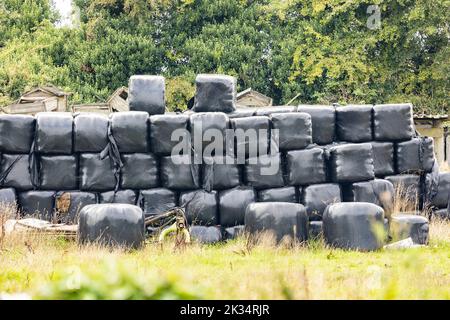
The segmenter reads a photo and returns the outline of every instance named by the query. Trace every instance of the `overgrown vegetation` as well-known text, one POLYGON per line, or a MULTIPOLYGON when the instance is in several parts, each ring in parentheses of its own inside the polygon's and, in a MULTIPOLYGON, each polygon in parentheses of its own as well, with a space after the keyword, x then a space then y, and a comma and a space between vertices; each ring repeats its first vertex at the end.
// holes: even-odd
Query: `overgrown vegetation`
POLYGON ((99 299, 114 298, 118 299, 189 298, 248 299, 450 299, 450 266, 448 262, 450 251, 450 226, 449 222, 435 221, 430 226, 431 245, 423 248, 397 251, 381 251, 366 253, 352 251, 332 250, 319 241, 311 242, 307 245, 283 246, 276 247, 269 241, 250 246, 244 238, 224 244, 207 246, 193 245, 182 251, 174 251, 168 246, 162 249, 157 245, 149 244, 142 250, 130 252, 94 247, 79 247, 74 243, 56 239, 12 237, 6 239, 0 254, 0 292, 14 293, 23 292, 31 294, 34 298, 59 299, 99 299))
POLYGON ((5 0, 0 5, 0 106, 9 103, 27 89, 38 84, 52 83, 74 93, 72 102, 92 102, 103 100, 117 88, 126 84, 131 74, 164 74, 168 79, 168 105, 172 108, 183 108, 193 92, 193 80, 196 73, 215 72, 237 76, 239 89, 251 87, 274 98, 276 104, 285 103, 299 93, 299 103, 364 103, 409 101, 415 103, 416 111, 448 112, 448 101, 450 64, 448 12, 450 5, 447 0, 364 1, 292 0, 286 1, 212 0, 74 0, 81 12, 81 25, 77 28, 55 28, 53 23, 57 18, 46 0, 29 1, 5 0), (377 30, 366 27, 371 14, 367 12, 368 5, 377 4, 381 11, 381 25, 377 30))

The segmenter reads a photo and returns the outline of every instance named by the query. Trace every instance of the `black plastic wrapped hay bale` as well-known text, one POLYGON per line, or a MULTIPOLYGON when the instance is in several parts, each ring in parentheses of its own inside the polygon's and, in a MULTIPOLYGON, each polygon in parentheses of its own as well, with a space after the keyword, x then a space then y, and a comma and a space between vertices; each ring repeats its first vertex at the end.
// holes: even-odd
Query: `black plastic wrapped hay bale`
POLYGON ((20 191, 33 189, 33 185, 31 179, 29 165, 29 156, 26 154, 3 154, 1 162, 1 173, 2 179, 1 183, 2 187, 9 187, 14 188, 20 191))
POLYGON ((374 180, 354 183, 348 186, 345 191, 344 200, 347 202, 366 202, 375 204, 383 208, 386 214, 390 213, 393 209, 395 192, 393 184, 390 181, 381 179, 376 179, 374 180))
POLYGON ((432 212, 432 217, 442 220, 450 220, 450 208, 446 208, 444 209, 433 210, 432 212))
POLYGON ((299 196, 300 192, 299 188, 293 187, 287 186, 289 187, 272 188, 258 191, 258 202, 285 202, 298 203, 299 196))
POLYGON ((421 137, 402 142, 396 144, 396 172, 400 174, 403 173, 415 173, 430 172, 433 167, 435 159, 434 150, 434 142, 432 138, 426 137, 421 137))
POLYGON ((268 154, 270 143, 270 131, 271 123, 269 117, 265 116, 251 116, 253 117, 248 117, 233 119, 230 120, 231 126, 234 130, 236 135, 235 142, 235 152, 239 159, 245 156, 255 157, 259 154, 268 154))
POLYGON ((355 182, 375 179, 372 151, 372 147, 370 143, 364 143, 362 144, 347 144, 335 146, 330 148, 330 170, 332 181, 342 183, 355 182))
POLYGON ((180 114, 167 114, 163 115, 155 115, 150 117, 150 143, 153 153, 160 156, 166 156, 171 155, 173 148, 181 142, 187 150, 190 150, 190 143, 191 143, 188 130, 189 120, 189 116, 180 114), (173 136, 174 140, 172 140, 172 134, 173 136))
POLYGON ((418 214, 413 212, 411 213, 399 214, 395 214, 391 216, 390 227, 390 235, 394 241, 399 241, 404 239, 411 238, 415 244, 419 244, 424 245, 428 244, 429 226, 427 218, 423 216, 417 215, 418 214))
POLYGON ((111 114, 111 132, 117 144, 118 150, 122 153, 146 153, 149 149, 148 119, 149 117, 146 112, 134 111, 130 111, 128 112, 119 112, 111 114))
POLYGON ((312 149, 290 151, 286 153, 287 183, 290 185, 304 185, 322 183, 327 182, 327 176, 326 153, 324 149, 320 148, 310 148, 312 149))
POLYGON ((93 193, 77 191, 64 191, 56 193, 55 202, 55 218, 56 222, 60 223, 73 224, 77 224, 78 222, 79 213, 83 207, 93 204, 97 204, 97 195, 93 193))
POLYGON ((137 195, 135 191, 133 190, 118 190, 117 192, 111 191, 104 192, 99 194, 99 203, 116 203, 129 204, 136 205, 137 201, 137 195))
POLYGON ((296 112, 301 112, 309 114, 311 116, 312 128, 312 142, 320 145, 324 145, 332 143, 335 139, 335 135, 336 109, 334 106, 318 105, 299 105, 296 112))
POLYGON ((106 115, 91 113, 81 113, 74 116, 74 152, 90 152, 99 153, 105 148, 108 143, 108 128, 109 120, 106 115))
POLYGON ((36 144, 36 151, 42 154, 51 154, 68 155, 72 154, 73 144, 72 138, 73 134, 73 118, 71 113, 61 112, 56 113, 54 112, 43 112, 36 115, 36 136, 35 140, 36 144))
POLYGON ((337 203, 342 201, 342 194, 340 184, 328 183, 320 184, 307 186, 303 190, 301 202, 305 207, 307 213, 310 220, 321 220, 324 212, 326 208, 329 204, 337 203))
POLYGON ((226 240, 231 240, 236 239, 241 236, 244 235, 245 231, 245 226, 243 225, 239 225, 237 226, 236 226, 225 228, 224 232, 224 236, 226 240))
POLYGON ((244 224, 245 211, 248 204, 256 201, 256 195, 254 189, 249 187, 236 187, 231 189, 222 191, 219 192, 219 209, 220 225, 226 227, 230 227, 244 224))
POLYGON ((0 205, 7 206, 15 206, 17 202, 17 197, 16 192, 14 188, 3 188, 5 189, 0 189, 0 205))
POLYGON ((284 181, 282 169, 282 164, 281 155, 280 153, 272 155, 263 155, 256 158, 250 158, 246 160, 245 170, 245 183, 250 186, 254 187, 256 189, 264 189, 284 186, 284 181))
POLYGON ((185 207, 186 218, 187 218, 189 224, 201 225, 205 226, 212 225, 217 225, 219 220, 218 213, 218 196, 216 191, 209 192, 202 190, 193 190, 195 191, 183 192, 181 193, 179 199, 179 203, 181 207, 185 207))
POLYGON ((0 115, 0 152, 7 153, 28 153, 30 152, 35 132, 35 117, 28 115, 0 115))
POLYGON ((371 142, 372 148, 374 167, 374 172, 376 177, 382 177, 395 174, 395 166, 394 155, 395 153, 394 144, 390 142, 371 142))
POLYGON ((222 232, 220 228, 221 227, 213 226, 203 226, 195 225, 190 227, 189 232, 190 230, 191 239, 194 241, 205 244, 211 244, 219 242, 223 240, 222 232))
POLYGON ((378 104, 373 107, 374 139, 378 141, 400 141, 409 140, 414 137, 415 132, 413 118, 413 111, 412 104, 408 103, 409 104, 378 104))
POLYGON ((25 216, 31 216, 39 218, 48 221, 52 221, 54 213, 55 197, 55 191, 33 191, 22 192, 18 194, 18 201, 20 213, 25 216))
POLYGON ((288 150, 303 149, 312 143, 312 131, 311 116, 306 113, 300 113, 294 112, 292 113, 275 113, 271 114, 272 130, 271 134, 273 141, 278 142, 279 150, 288 150))
POLYGON ((80 154, 79 158, 80 160, 80 168, 79 172, 80 176, 80 189, 83 191, 103 191, 114 190, 116 185, 116 179, 114 173, 114 168, 109 157, 109 156, 103 159, 102 160, 100 154, 94 153, 87 153, 83 154, 80 154))
POLYGON ((147 153, 134 153, 130 154, 122 154, 121 156, 123 164, 121 171, 121 189, 132 189, 136 190, 153 188, 158 186, 159 180, 157 159, 154 155, 147 153))
POLYGON ((43 190, 74 190, 78 189, 78 164, 77 157, 74 155, 46 156, 42 155, 39 160, 40 168, 39 173, 40 179, 40 184, 39 188, 43 190))
POLYGON ((78 239, 81 244, 86 244, 91 243, 110 246, 118 246, 128 248, 138 248, 142 246, 145 239, 144 214, 142 210, 137 206, 126 204, 96 204, 86 206, 81 210, 80 215, 78 231, 78 239))
POLYGON ((180 156, 170 156, 161 158, 160 175, 162 186, 169 189, 180 190, 191 190, 200 188, 200 167, 198 164, 194 164, 194 159, 187 155, 180 156))
POLYGON ((148 113, 149 115, 164 114, 165 110, 165 80, 163 76, 145 75, 134 75, 130 77, 129 84, 129 94, 128 98, 130 111, 142 111, 148 113))
POLYGON ((306 241, 308 237, 308 218, 304 206, 299 204, 280 202, 261 202, 257 203, 252 203, 247 206, 245 217, 245 229, 251 234, 255 234, 261 232, 269 232, 274 234, 278 242, 282 240, 285 237, 301 241, 306 241))
MULTIPOLYGON (((429 204, 430 205, 436 208, 446 208, 449 206, 450 198, 450 172, 440 172, 438 178, 438 183, 436 191, 429 204)), ((427 188, 431 188, 430 183, 431 185, 431 175, 427 175, 426 180, 427 188)))
POLYGON ((203 162, 202 169, 202 185, 205 190, 209 191, 213 189, 218 190, 229 189, 239 185, 241 182, 241 171, 239 167, 235 158, 228 156, 216 156, 212 157, 206 157, 203 162))
POLYGON ((350 105, 346 106, 340 106, 336 108, 336 127, 337 137, 339 141, 355 142, 367 142, 372 140, 372 105, 350 105))
POLYGON ((155 189, 141 190, 139 198, 139 204, 142 208, 146 216, 164 213, 165 212, 177 206, 177 196, 175 192, 171 190, 163 188, 153 188, 155 189))
POLYGON ((255 115, 256 111, 254 108, 250 107, 246 108, 236 108, 236 110, 231 113, 229 113, 227 114, 230 119, 238 118, 242 118, 251 117, 255 115))
POLYGON ((420 175, 407 174, 403 175, 398 175, 388 176, 384 178, 389 181, 393 184, 396 196, 399 196, 406 201, 412 204, 418 205, 420 201, 421 190, 420 175))
MULTIPOLYGON (((202 113, 195 113, 190 116, 190 131, 192 139, 192 146, 195 152, 198 157, 205 155, 206 148, 210 144, 212 139, 216 143, 222 146, 222 151, 220 152, 216 150, 218 154, 216 155, 223 155, 227 149, 226 140, 226 131, 229 127, 229 119, 225 113, 219 112, 204 112, 202 113), (207 135, 217 135, 221 135, 224 139, 220 141, 215 141, 215 137, 209 136, 207 135)), ((217 154, 209 154, 213 156, 217 154)), ((233 141, 228 142, 232 143, 233 141)))
POLYGON ((328 206, 323 215, 323 227, 324 237, 327 243, 333 247, 345 249, 353 249, 365 251, 377 250, 383 246, 384 238, 384 210, 380 207, 370 203, 354 202, 356 203, 339 203, 328 206))
POLYGON ((236 79, 231 76, 216 74, 199 74, 196 78, 196 90, 194 102, 193 111, 198 112, 219 112, 230 113, 235 111, 236 95, 236 79))

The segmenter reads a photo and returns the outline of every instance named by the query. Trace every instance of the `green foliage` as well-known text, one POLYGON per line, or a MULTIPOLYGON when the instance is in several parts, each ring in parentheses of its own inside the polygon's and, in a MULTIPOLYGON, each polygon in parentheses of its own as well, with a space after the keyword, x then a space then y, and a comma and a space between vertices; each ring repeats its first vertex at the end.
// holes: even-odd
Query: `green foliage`
POLYGON ((134 74, 162 74, 168 78, 168 106, 172 109, 183 109, 193 93, 192 82, 197 73, 224 73, 237 76, 239 90, 251 87, 274 98, 275 103, 282 104, 299 94, 299 103, 352 103, 413 102, 417 111, 436 112, 448 112, 448 101, 450 65, 449 33, 447 13, 450 8, 449 0, 394 0, 369 2, 362 0, 277 0, 267 1, 235 0, 74 0, 81 10, 81 25, 79 29, 56 28, 48 22, 56 19, 46 0, 32 1, 3 0, 0 8, 0 106, 18 97, 23 90, 37 84, 50 82, 73 92, 73 102, 93 102, 103 100, 120 86, 126 86, 130 76, 134 74), (381 11, 381 26, 377 29, 367 28, 367 6, 377 4, 381 11))
POLYGON ((67 268, 62 272, 56 272, 52 275, 52 279, 39 289, 33 298, 40 299, 63 300, 150 300, 199 299, 199 296, 178 287, 175 279, 165 279, 154 277, 149 278, 129 272, 131 266, 112 259, 108 259, 97 267, 82 271, 77 267, 71 267, 67 268))

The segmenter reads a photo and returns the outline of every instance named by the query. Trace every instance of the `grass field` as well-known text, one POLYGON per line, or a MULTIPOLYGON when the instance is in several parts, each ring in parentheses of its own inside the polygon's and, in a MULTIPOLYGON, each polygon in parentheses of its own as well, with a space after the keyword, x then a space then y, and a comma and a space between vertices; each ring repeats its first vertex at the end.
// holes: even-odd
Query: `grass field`
POLYGON ((381 250, 369 253, 332 250, 319 241, 292 247, 272 245, 267 239, 252 247, 244 238, 220 245, 203 246, 195 244, 182 250, 175 250, 168 245, 163 248, 150 243, 143 249, 131 252, 95 247, 79 247, 73 242, 57 239, 33 238, 17 236, 5 238, 1 244, 0 253, 0 293, 27 293, 36 298, 115 298, 119 299, 136 298, 265 299, 450 299, 450 222, 434 221, 430 227, 430 243, 428 247, 396 251, 381 250))

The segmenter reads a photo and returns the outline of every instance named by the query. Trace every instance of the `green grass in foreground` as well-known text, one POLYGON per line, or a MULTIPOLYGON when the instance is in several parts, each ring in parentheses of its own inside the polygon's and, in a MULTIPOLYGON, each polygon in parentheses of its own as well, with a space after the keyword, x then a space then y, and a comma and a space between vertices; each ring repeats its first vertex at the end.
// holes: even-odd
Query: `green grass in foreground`
POLYGON ((431 245, 424 248, 397 251, 380 251, 368 253, 330 249, 318 242, 292 248, 278 247, 265 243, 249 248, 243 238, 225 244, 209 246, 193 245, 182 251, 174 251, 169 247, 162 249, 158 246, 150 244, 141 250, 130 252, 94 247, 79 247, 74 243, 60 240, 12 238, 5 239, 0 250, 0 292, 12 293, 25 292, 36 298, 147 299, 179 298, 230 299, 450 299, 450 223, 436 222, 431 224, 431 245))

